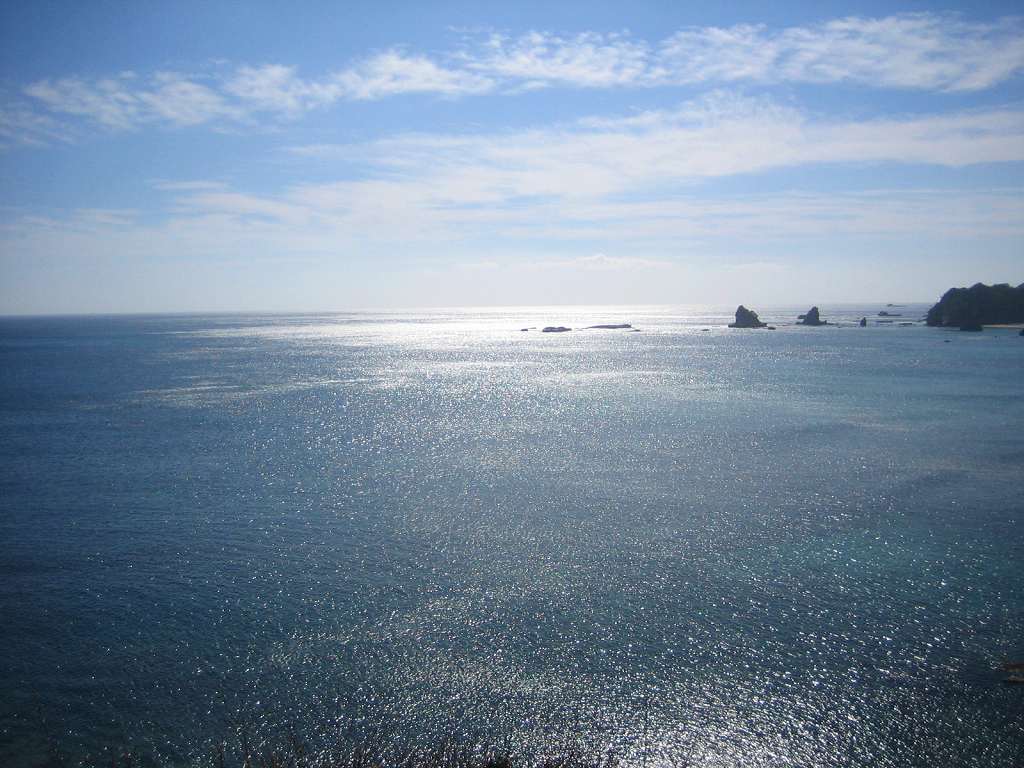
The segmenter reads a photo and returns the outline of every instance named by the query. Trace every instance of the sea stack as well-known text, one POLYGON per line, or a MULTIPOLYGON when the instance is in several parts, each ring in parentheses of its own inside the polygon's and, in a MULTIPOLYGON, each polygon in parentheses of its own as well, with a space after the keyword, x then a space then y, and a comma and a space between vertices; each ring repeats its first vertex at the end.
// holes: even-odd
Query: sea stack
POLYGON ((804 325, 813 326, 818 326, 828 324, 827 321, 822 321, 820 318, 819 310, 817 306, 813 306, 806 314, 798 316, 799 323, 804 325))
POLYGON ((740 305, 735 312, 735 322, 729 325, 730 328, 763 328, 768 327, 766 323, 760 321, 757 313, 740 305))
POLYGON ((859 322, 859 326, 861 327, 865 327, 867 326, 867 322, 866 317, 862 317, 860 321, 859 322))

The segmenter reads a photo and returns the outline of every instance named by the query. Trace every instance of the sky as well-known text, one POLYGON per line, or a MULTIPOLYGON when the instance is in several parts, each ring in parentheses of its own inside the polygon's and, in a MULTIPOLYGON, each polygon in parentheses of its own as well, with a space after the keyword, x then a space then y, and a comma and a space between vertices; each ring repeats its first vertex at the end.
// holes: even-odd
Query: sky
POLYGON ((934 301, 950 286, 1024 281, 1024 11, 1015 3, 837 3, 529 2, 303 2, 287 9, 280 2, 34 2, 0 6, 0 314, 226 311, 325 311, 369 308, 541 304, 822 304, 865 301, 934 301))

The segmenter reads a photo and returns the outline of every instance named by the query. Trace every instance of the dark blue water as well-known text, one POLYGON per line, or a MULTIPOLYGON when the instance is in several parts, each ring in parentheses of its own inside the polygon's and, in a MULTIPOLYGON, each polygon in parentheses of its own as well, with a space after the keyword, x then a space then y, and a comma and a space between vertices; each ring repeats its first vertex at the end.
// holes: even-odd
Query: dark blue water
MULTIPOLYGON (((617 754, 628 765, 682 758, 707 766, 1014 766, 1024 761, 1024 687, 1003 684, 1002 662, 1024 660, 1024 342, 1011 330, 969 334, 893 324, 854 328, 851 321, 880 307, 822 308, 841 327, 793 328, 794 307, 761 313, 778 331, 728 331, 724 308, 584 308, 303 316, 185 316, 1 319, 0 327, 0 764, 33 765, 55 747, 72 760, 127 745, 168 765, 187 764, 241 725, 256 738, 279 739, 292 727, 314 747, 380 735, 402 744, 481 740, 528 751, 568 742, 617 754), (643 331, 521 332, 520 327, 631 322, 643 331)), ((916 321, 923 307, 896 310, 916 321)))

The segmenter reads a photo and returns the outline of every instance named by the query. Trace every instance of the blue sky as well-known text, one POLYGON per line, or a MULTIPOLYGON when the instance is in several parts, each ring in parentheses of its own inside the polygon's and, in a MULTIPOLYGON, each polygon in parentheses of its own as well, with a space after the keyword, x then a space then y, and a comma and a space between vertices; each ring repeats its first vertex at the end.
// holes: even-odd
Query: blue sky
POLYGON ((822 303, 845 301, 933 300, 951 285, 1024 280, 1024 18, 1011 3, 978 3, 960 8, 917 3, 712 4, 652 3, 309 3, 285 13, 279 3, 36 3, 0 10, 0 313, 243 310, 315 311, 366 307, 562 303, 822 303))

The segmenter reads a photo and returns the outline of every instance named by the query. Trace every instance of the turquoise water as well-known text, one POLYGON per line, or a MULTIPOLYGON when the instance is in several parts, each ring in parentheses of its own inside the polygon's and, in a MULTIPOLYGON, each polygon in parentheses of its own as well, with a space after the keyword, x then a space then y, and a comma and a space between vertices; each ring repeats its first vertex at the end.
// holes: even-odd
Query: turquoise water
MULTIPOLYGON (((778 331, 727 330, 730 308, 593 307, 306 316, 173 316, 0 319, 0 764, 33 766, 54 746, 73 759, 127 744, 170 765, 186 764, 241 723, 257 738, 297 730, 315 747, 382 734, 403 745, 478 740, 532 752, 571 741, 639 766, 684 757, 706 766, 1014 766, 1024 761, 1024 689, 1003 684, 1002 662, 1024 660, 1024 340, 1009 330, 970 334, 873 322, 881 306, 822 307, 841 327, 792 327, 798 308, 757 309, 778 331), (541 334, 521 327, 617 322, 643 329, 541 334)), ((888 310, 917 321, 925 306, 888 310)))

